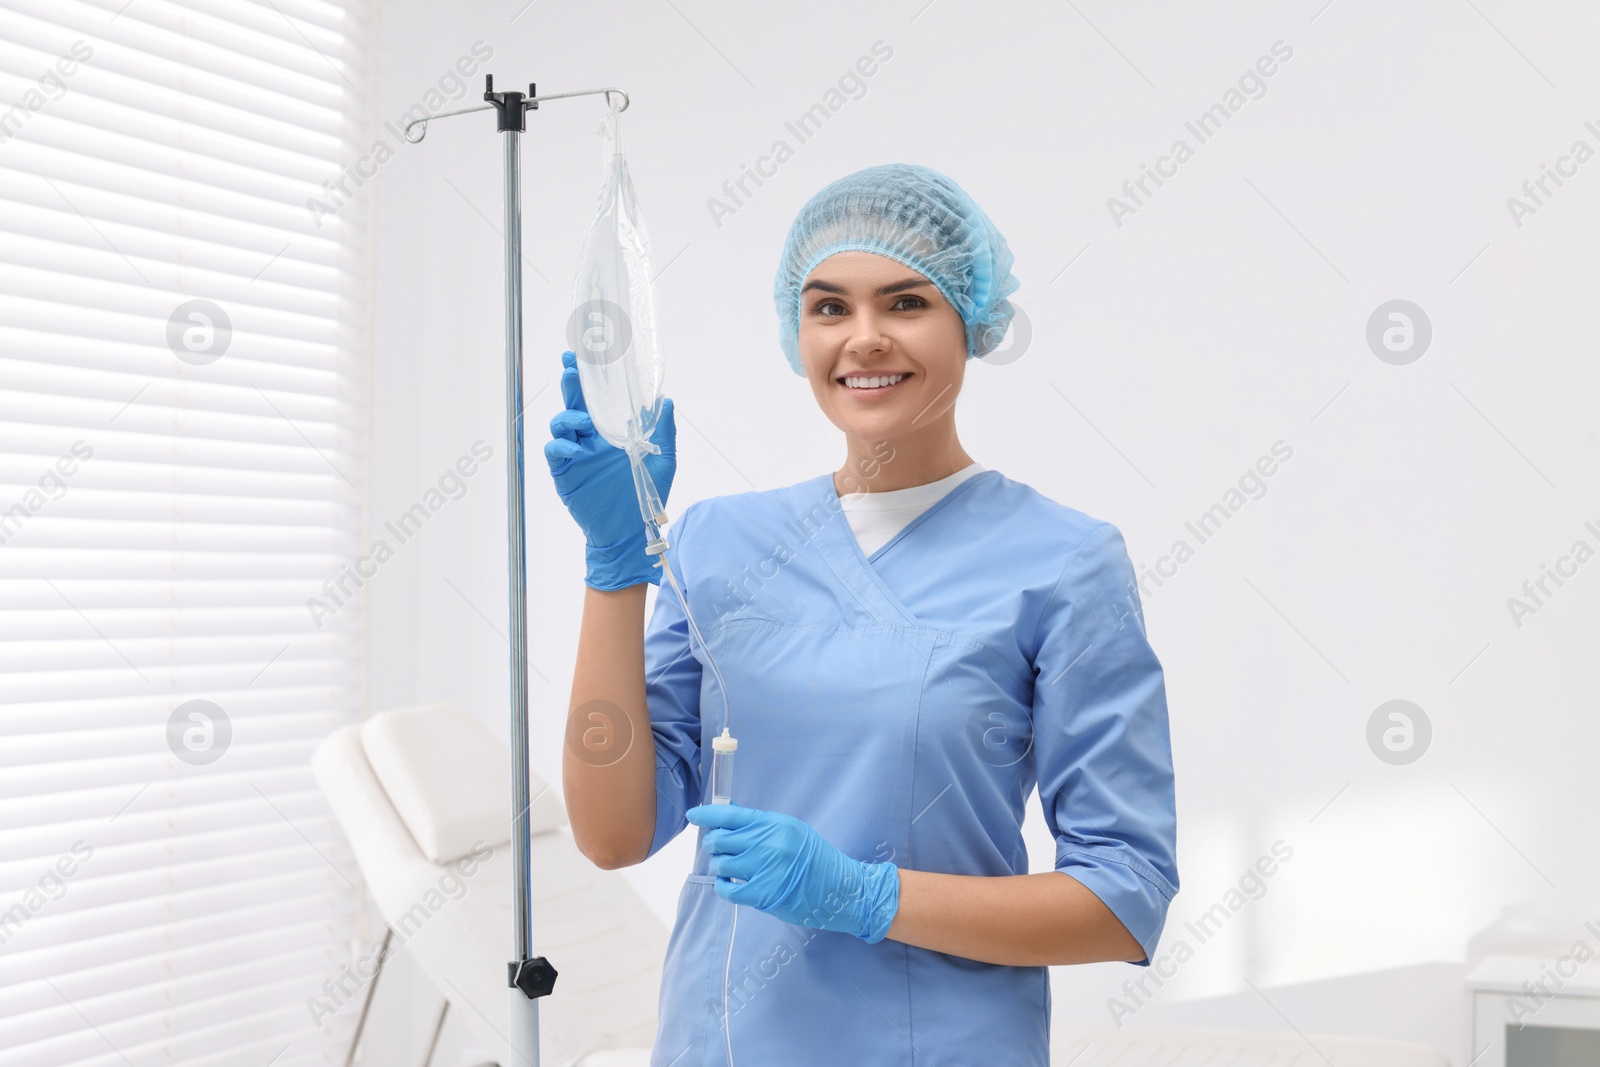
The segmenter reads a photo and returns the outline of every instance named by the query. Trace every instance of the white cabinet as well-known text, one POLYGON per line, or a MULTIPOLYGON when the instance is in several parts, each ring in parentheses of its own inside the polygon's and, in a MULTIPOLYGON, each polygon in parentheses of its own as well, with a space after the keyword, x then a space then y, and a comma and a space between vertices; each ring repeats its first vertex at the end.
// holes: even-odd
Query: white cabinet
POLYGON ((1467 1067, 1593 1067, 1600 1064, 1600 958, 1586 940, 1575 942, 1571 951, 1542 956, 1489 955, 1467 973, 1469 1044, 1467 1067))

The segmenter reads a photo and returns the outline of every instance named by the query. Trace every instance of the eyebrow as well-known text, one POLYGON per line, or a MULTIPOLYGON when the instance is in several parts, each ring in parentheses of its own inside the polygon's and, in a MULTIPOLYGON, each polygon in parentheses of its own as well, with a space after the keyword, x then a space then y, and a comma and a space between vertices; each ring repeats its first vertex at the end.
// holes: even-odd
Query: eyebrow
MULTIPOLYGON (((881 287, 875 291, 874 295, 879 296, 889 295, 932 284, 928 279, 920 277, 913 277, 881 287)), ((805 284, 801 290, 802 294, 812 289, 818 289, 826 292, 844 295, 847 290, 837 285, 824 281, 815 279, 805 284)))

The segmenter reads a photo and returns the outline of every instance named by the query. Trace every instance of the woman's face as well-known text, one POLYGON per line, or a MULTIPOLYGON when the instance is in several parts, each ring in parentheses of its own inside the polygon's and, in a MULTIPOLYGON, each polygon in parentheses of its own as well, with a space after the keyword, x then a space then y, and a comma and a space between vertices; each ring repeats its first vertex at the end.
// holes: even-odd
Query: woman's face
POLYGON ((964 324, 958 312, 926 277, 889 258, 864 251, 840 252, 822 261, 805 280, 800 296, 799 351, 810 384, 823 413, 845 433, 870 441, 891 440, 932 426, 950 410, 962 385, 967 355, 964 324), (899 378, 894 384, 865 388, 864 378, 899 378))

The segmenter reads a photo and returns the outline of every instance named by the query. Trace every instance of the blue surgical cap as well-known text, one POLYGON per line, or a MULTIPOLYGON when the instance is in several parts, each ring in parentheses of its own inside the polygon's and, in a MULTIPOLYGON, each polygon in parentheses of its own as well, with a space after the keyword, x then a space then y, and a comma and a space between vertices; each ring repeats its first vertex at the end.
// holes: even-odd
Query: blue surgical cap
POLYGON ((965 322, 968 359, 992 352, 1002 340, 1015 311, 1007 298, 1019 285, 1010 271, 1014 258, 1006 242, 985 213, 954 181, 929 167, 907 164, 888 164, 857 171, 826 186, 805 205, 791 227, 782 252, 774 288, 782 348, 794 372, 805 375, 798 347, 801 287, 818 264, 835 253, 861 250, 892 258, 931 280, 965 322))

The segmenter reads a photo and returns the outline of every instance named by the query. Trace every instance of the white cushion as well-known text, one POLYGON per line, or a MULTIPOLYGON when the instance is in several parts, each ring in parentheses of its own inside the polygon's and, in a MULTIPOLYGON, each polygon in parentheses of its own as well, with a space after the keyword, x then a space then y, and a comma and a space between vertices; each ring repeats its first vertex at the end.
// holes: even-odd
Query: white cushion
MULTIPOLYGON (((510 765, 508 748, 473 716, 449 704, 437 704, 387 712, 369 719, 360 729, 362 746, 373 771, 422 853, 434 864, 446 864, 466 856, 480 843, 493 847, 509 842, 511 836, 510 765)), ((547 789, 533 804, 530 834, 540 834, 562 823, 560 805, 547 789)))

